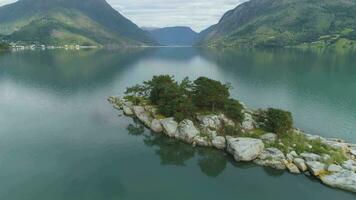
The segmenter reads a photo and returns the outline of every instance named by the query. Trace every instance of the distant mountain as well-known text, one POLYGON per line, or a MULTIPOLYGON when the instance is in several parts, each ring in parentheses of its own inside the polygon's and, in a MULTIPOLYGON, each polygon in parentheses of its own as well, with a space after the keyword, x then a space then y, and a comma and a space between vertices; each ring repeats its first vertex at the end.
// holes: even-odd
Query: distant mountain
POLYGON ((197 38, 198 34, 189 27, 186 27, 179 26, 175 27, 156 28, 146 29, 150 32, 155 40, 162 45, 173 46, 171 45, 177 46, 175 45, 182 46, 190 46, 196 43, 197 38))
POLYGON ((155 40, 150 37, 148 32, 142 30, 136 25, 111 7, 105 0, 20 0, 14 3, 0 7, 0 34, 6 35, 6 39, 12 41, 19 41, 31 43, 36 42, 47 44, 63 44, 74 43, 84 45, 136 45, 155 44, 155 40))
POLYGON ((200 42, 206 45, 213 46, 261 46, 265 47, 276 46, 301 46, 305 45, 322 46, 331 45, 340 46, 355 45, 356 35, 356 0, 250 0, 227 12, 217 24, 204 31, 200 42))

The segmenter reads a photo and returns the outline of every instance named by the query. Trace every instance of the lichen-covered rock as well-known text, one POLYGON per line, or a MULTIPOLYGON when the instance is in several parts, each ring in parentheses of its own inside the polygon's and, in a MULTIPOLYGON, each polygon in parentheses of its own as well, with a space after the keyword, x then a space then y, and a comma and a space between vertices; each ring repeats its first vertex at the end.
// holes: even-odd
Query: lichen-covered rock
POLYGON ((307 161, 306 164, 309 170, 314 176, 318 176, 324 173, 325 173, 325 164, 321 163, 317 161, 307 161))
POLYGON ((153 119, 151 123, 151 127, 150 125, 151 130, 157 133, 161 133, 163 130, 163 128, 161 124, 161 121, 157 119, 153 119))
POLYGON ((215 115, 206 115, 204 116, 198 116, 197 118, 201 124, 202 127, 209 128, 215 130, 219 129, 222 125, 221 120, 220 122, 219 116, 215 115))
POLYGON ((304 159, 298 158, 294 158, 293 163, 298 167, 300 171, 304 172, 307 171, 307 167, 305 162, 304 159))
POLYGON ((352 160, 349 160, 345 161, 343 164, 342 162, 342 167, 347 170, 354 171, 352 172, 356 172, 356 162, 352 160))
POLYGON ((303 153, 299 155, 306 161, 320 161, 322 160, 321 156, 313 153, 303 153))
POLYGON ((259 138, 261 139, 265 142, 268 143, 274 143, 277 139, 278 138, 277 134, 273 133, 267 133, 263 135, 259 138))
POLYGON ((257 158, 263 150, 264 149, 264 145, 262 141, 262 140, 250 138, 244 138, 238 137, 240 138, 235 138, 228 136, 227 138, 226 136, 227 144, 227 151, 231 154, 232 154, 235 160, 238 161, 251 161, 257 158))
POLYGON ((340 165, 332 164, 330 165, 329 165, 327 169, 329 172, 333 172, 333 173, 342 171, 343 169, 340 165))
POLYGON ((283 162, 286 167, 289 171, 290 172, 294 174, 300 174, 300 171, 298 167, 292 162, 285 160, 283 160, 283 162))
POLYGON ((246 112, 245 114, 244 112, 244 121, 242 123, 242 128, 246 130, 251 130, 255 128, 254 125, 254 121, 252 115, 246 112))
POLYGON ((195 127, 194 123, 190 120, 188 120, 186 119, 179 123, 178 127, 178 131, 176 136, 177 138, 189 143, 192 143, 194 138, 195 137, 199 134, 199 130, 195 127))
POLYGON ((178 123, 173 119, 175 118, 166 118, 161 120, 161 124, 163 128, 164 133, 171 137, 175 137, 177 133, 178 123))
POLYGON ((151 119, 150 113, 146 112, 145 108, 141 106, 133 106, 133 111, 136 117, 143 123, 148 127, 152 126, 151 125, 152 117, 151 119))
POLYGON ((275 148, 267 148, 263 150, 256 160, 254 160, 254 163, 262 166, 266 166, 282 170, 286 169, 286 167, 283 160, 285 160, 285 157, 283 153, 279 149, 275 148))
POLYGON ((325 184, 330 186, 333 187, 349 191, 354 192, 356 192, 356 175, 355 173, 350 171, 344 170, 330 175, 326 175, 321 177, 321 181, 325 184))
POLYGON ((213 138, 212 143, 213 146, 218 149, 222 150, 226 148, 226 140, 225 138, 221 136, 216 136, 218 137, 213 138))

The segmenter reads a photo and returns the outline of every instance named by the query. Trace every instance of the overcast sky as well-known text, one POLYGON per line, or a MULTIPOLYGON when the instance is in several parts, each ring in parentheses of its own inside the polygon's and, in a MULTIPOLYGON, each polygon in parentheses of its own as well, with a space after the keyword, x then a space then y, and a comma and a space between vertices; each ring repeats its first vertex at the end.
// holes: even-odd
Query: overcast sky
MULTIPOLYGON (((225 12, 235 7, 242 2, 247 0, 107 0, 114 8, 140 26, 157 27, 175 26, 180 25, 193 27, 194 30, 199 31, 218 22, 218 21, 225 12)), ((17 0, 0 0, 0 5, 8 4, 17 0)))

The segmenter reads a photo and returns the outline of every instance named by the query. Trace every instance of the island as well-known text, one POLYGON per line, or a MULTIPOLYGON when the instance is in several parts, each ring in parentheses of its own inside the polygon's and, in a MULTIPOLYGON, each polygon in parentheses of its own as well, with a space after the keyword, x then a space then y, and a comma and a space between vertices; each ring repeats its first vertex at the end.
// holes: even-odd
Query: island
POLYGON ((193 81, 186 78, 179 82, 175 80, 173 76, 165 75, 155 76, 150 80, 128 88, 123 97, 112 96, 107 99, 115 108, 122 111, 125 115, 139 119, 144 125, 153 131, 192 145, 192 148, 198 146, 226 151, 238 162, 252 162, 261 166, 274 168, 278 170, 287 170, 291 173, 315 177, 328 186, 356 193, 356 145, 339 139, 332 139, 306 133, 294 127, 292 113, 283 110, 274 108, 252 110, 248 108, 241 102, 230 97, 231 85, 204 77, 200 77, 193 81))

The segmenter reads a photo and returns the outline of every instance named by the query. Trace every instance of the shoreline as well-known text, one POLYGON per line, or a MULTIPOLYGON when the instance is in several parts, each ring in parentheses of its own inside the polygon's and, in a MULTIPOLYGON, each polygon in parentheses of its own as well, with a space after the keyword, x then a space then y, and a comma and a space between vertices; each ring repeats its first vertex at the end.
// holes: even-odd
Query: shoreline
POLYGON ((259 132, 258 125, 252 116, 255 111, 250 110, 244 106, 244 113, 245 117, 244 121, 240 124, 243 131, 242 136, 238 136, 220 135, 218 130, 222 127, 234 124, 234 122, 223 114, 197 115, 196 122, 188 119, 178 122, 171 117, 167 118, 162 116, 157 115, 157 108, 152 105, 137 105, 123 98, 117 97, 109 97, 108 101, 112 104, 114 108, 123 112, 126 116, 139 119, 147 128, 158 134, 163 134, 181 141, 192 145, 192 148, 199 146, 213 148, 224 151, 231 156, 238 162, 252 162, 260 166, 269 167, 279 170, 286 170, 293 174, 302 174, 314 176, 324 184, 328 186, 356 193, 356 144, 352 144, 339 139, 331 139, 305 133, 297 129, 292 130, 296 137, 305 138, 311 150, 318 147, 312 145, 323 144, 338 152, 343 152, 346 158, 341 162, 337 162, 333 155, 312 153, 307 151, 303 152, 297 152, 293 147, 297 148, 298 144, 287 145, 286 140, 280 139, 276 133, 259 132))

